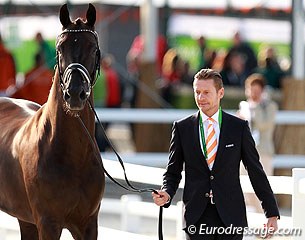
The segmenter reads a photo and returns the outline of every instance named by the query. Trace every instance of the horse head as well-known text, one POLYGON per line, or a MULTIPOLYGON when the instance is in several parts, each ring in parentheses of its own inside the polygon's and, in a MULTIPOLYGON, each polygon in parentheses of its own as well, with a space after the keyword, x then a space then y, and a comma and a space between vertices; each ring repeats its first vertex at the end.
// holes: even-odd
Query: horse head
POLYGON ((90 3, 86 16, 86 21, 78 17, 75 21, 71 21, 66 3, 60 10, 60 21, 63 27, 62 32, 58 37, 56 42, 57 62, 57 67, 59 74, 60 85, 62 90, 64 105, 67 110, 71 112, 77 112, 82 110, 91 94, 92 88, 96 80, 96 76, 99 71, 100 61, 100 52, 97 33, 94 29, 94 25, 96 20, 96 11, 94 6, 90 3))

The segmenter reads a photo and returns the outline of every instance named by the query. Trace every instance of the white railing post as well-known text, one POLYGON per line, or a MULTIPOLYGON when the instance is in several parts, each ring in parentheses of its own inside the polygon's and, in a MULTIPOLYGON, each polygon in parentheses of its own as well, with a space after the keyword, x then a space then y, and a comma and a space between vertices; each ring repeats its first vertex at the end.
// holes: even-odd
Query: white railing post
POLYGON ((304 219, 305 207, 305 176, 305 168, 293 168, 292 170, 293 184, 292 205, 292 214, 293 228, 297 228, 302 229, 302 233, 301 236, 293 236, 293 240, 305 240, 305 223, 304 219))
POLYGON ((5 229, 1 229, 0 227, 0 240, 5 240, 5 236, 7 235, 7 231, 5 229))
POLYGON ((176 226, 176 238, 177 240, 181 240, 185 239, 184 232, 182 229, 183 221, 183 203, 184 202, 181 201, 177 202, 178 216, 177 215, 176 226))
POLYGON ((141 202, 142 198, 138 195, 132 194, 126 194, 128 195, 123 195, 121 198, 121 230, 135 233, 139 233, 141 229, 141 217, 138 215, 133 215, 130 210, 131 210, 130 204, 133 202, 141 202))

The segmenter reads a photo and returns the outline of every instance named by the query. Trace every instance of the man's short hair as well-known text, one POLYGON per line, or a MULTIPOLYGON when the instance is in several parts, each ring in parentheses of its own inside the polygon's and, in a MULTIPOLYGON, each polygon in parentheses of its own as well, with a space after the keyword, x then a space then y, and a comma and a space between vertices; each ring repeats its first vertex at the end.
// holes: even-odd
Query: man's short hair
POLYGON ((223 88, 223 84, 222 77, 218 71, 211 69, 202 69, 196 73, 194 77, 194 80, 207 80, 212 79, 214 82, 215 87, 217 90, 221 90, 219 89, 223 88))

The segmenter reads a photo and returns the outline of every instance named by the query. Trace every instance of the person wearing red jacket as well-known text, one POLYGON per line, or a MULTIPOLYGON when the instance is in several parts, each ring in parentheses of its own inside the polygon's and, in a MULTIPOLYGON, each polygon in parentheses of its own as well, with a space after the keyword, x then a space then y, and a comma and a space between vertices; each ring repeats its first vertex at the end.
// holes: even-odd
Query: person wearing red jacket
POLYGON ((33 69, 26 73, 25 78, 24 85, 15 91, 11 96, 15 98, 20 98, 32 101, 42 105, 47 101, 50 89, 51 89, 53 73, 50 69, 46 67, 44 60, 41 54, 35 54, 35 65, 33 69))
POLYGON ((15 84, 16 71, 14 58, 13 57, 11 53, 5 48, 1 35, 0 36, 0 95, 5 95, 6 90, 11 86, 14 86, 15 84))
POLYGON ((119 77, 116 71, 112 68, 112 64, 113 58, 111 55, 108 55, 104 56, 101 62, 101 64, 102 70, 105 76, 106 86, 106 96, 105 107, 109 108, 113 108, 120 107, 121 103, 121 89, 119 77))

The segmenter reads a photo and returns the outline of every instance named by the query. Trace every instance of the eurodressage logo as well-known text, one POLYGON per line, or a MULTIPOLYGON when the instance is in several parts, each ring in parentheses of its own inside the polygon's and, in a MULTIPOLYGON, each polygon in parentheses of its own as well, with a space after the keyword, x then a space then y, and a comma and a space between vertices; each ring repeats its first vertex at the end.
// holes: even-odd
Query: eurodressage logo
POLYGON ((239 235, 243 234, 245 236, 255 236, 263 238, 265 238, 272 235, 275 236, 281 236, 279 237, 288 236, 302 236, 302 229, 300 228, 282 228, 278 229, 275 233, 273 228, 267 228, 265 224, 263 228, 238 227, 234 227, 232 224, 228 227, 209 227, 205 225, 207 224, 202 224, 198 227, 194 226, 196 225, 191 225, 187 228, 187 232, 191 235, 197 234, 202 235, 211 235, 215 234, 222 235, 239 235))

